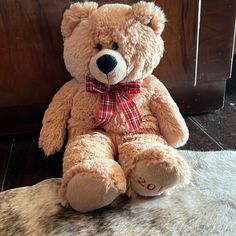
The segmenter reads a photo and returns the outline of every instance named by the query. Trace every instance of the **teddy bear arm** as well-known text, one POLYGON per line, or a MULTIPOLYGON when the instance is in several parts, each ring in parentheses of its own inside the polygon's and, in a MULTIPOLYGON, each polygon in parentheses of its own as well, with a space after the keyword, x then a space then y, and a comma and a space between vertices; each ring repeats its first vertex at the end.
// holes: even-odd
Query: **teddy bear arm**
POLYGON ((163 136, 166 140, 169 145, 176 148, 184 145, 187 141, 189 137, 189 132, 184 119, 181 114, 178 107, 174 101, 166 88, 159 80, 155 78, 153 82, 154 88, 154 93, 151 99, 150 104, 153 115, 157 118, 159 126, 160 131, 163 136))
POLYGON ((69 115, 71 110, 73 97, 77 89, 76 82, 72 80, 64 85, 54 96, 51 103, 50 103, 48 108, 45 113, 42 124, 42 128, 40 132, 39 143, 39 148, 43 149, 45 154, 47 156, 55 153, 60 150, 63 145, 65 139, 66 133, 67 120, 69 119, 69 115))

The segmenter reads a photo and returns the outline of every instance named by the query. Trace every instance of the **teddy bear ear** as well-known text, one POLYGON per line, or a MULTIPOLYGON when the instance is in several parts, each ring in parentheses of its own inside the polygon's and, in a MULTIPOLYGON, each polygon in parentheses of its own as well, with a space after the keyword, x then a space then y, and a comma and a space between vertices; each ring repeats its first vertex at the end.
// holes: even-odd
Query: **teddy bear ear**
POLYGON ((134 18, 143 24, 151 27, 157 35, 161 35, 164 29, 166 21, 166 18, 164 13, 161 9, 161 8, 156 5, 152 2, 146 2, 142 1, 132 5, 132 10, 134 18))
POLYGON ((71 4, 70 8, 68 9, 64 12, 61 26, 61 30, 63 37, 69 37, 72 33, 74 29, 83 19, 88 18, 88 17, 92 12, 98 8, 98 4, 94 2, 82 2, 84 3, 76 2, 78 3, 71 4))

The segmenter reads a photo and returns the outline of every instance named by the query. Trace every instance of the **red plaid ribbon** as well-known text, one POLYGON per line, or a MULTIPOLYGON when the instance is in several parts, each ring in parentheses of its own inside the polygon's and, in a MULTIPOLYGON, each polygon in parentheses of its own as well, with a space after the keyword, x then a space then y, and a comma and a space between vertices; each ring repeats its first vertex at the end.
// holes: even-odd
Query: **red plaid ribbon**
POLYGON ((119 106, 124 114, 125 118, 128 123, 131 133, 137 133, 140 127, 142 120, 142 118, 136 105, 132 99, 128 94, 136 94, 140 93, 140 82, 131 82, 123 84, 119 83, 120 84, 110 85, 104 84, 98 81, 87 78, 86 83, 86 91, 92 93, 100 93, 101 97, 99 109, 98 114, 98 118, 94 126, 103 126, 110 122, 114 115, 116 108, 116 104, 119 106))

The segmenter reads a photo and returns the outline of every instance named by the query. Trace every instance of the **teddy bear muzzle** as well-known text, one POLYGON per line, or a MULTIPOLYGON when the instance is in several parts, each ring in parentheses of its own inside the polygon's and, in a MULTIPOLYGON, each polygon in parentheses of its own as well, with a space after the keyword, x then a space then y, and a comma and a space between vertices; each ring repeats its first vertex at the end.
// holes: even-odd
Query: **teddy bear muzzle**
POLYGON ((93 56, 90 61, 89 66, 89 70, 92 77, 101 82, 105 84, 116 84, 123 80, 125 77, 127 73, 127 66, 125 61, 122 55, 118 52, 114 50, 108 49, 103 49, 93 56))

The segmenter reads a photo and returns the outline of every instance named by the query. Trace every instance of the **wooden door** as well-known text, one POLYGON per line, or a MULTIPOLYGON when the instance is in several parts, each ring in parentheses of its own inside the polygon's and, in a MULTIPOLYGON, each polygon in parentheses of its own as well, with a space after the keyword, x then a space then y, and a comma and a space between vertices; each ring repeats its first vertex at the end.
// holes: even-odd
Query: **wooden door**
POLYGON ((196 114, 205 112, 214 111, 223 107, 226 81, 231 75, 234 49, 236 4, 236 0, 200 0, 199 15, 198 21, 199 35, 197 43, 197 55, 196 59, 197 65, 195 72, 195 86, 190 88, 180 88, 171 90, 174 95, 175 99, 180 107, 185 113, 196 114))
MULTIPOLYGON (((0 103, 0 107, 10 107, 22 105, 38 104, 43 102, 47 103, 51 98, 52 94, 70 77, 65 69, 62 57, 62 38, 60 32, 60 27, 61 17, 64 10, 69 5, 67 1, 47 0, 42 1, 32 0, 17 1, 15 0, 2 0, 0 3, 1 24, 0 31, 1 36, 0 40, 1 55, 0 71, 1 82, 0 91, 1 96, 0 103)), ((170 5, 170 1, 160 0, 157 2, 164 10, 168 18, 168 22, 163 36, 165 41, 166 52, 160 66, 155 70, 154 74, 162 80, 169 87, 174 87, 193 86, 195 79, 196 61, 198 8, 199 0, 174 0, 170 5)), ((120 2, 124 2, 132 4, 138 1, 98 1, 99 3, 120 2)))
POLYGON ((59 26, 60 26, 61 18, 64 10, 68 5, 67 1, 47 0, 42 1, 30 0, 19 1, 13 0, 2 0, 0 3, 0 56, 1 60, 0 65, 0 75, 1 81, 0 92, 1 96, 0 103, 0 107, 10 107, 24 105, 38 104, 43 102, 47 103, 51 99, 52 93, 62 85, 69 76, 65 69, 62 54, 62 48, 63 44, 59 26))
POLYGON ((163 36, 165 43, 165 53, 163 58, 160 64, 154 72, 155 75, 162 80, 169 89, 173 88, 184 87, 193 87, 195 83, 196 78, 197 60, 196 61, 198 50, 198 23, 199 8, 200 0, 179 0, 171 1, 161 0, 157 2, 166 14, 168 20, 166 26, 163 36))
MULTIPOLYGON (((63 11, 70 6, 68 0, 0 0, 0 7, 0 127, 0 134, 15 132, 21 132, 40 129, 41 121, 44 112, 53 95, 65 81, 69 80, 70 76, 64 65, 62 53, 63 45, 60 28, 63 11)), ((168 21, 163 35, 166 51, 163 59, 154 74, 165 83, 180 107, 182 112, 193 113, 203 112, 219 108, 223 103, 224 86, 225 80, 229 76, 232 53, 235 15, 235 0, 157 0, 156 2, 165 11, 168 21)), ((98 4, 116 2, 131 4, 138 2, 129 0, 115 0, 105 1, 99 0, 98 4)))
POLYGON ((0 3, 0 94, 0 134, 15 132, 21 132, 39 129, 44 111, 53 95, 70 77, 65 68, 62 55, 63 43, 60 31, 60 24, 62 17, 63 11, 69 6, 69 2, 65 0, 61 1, 55 0, 1 0, 0 3))

